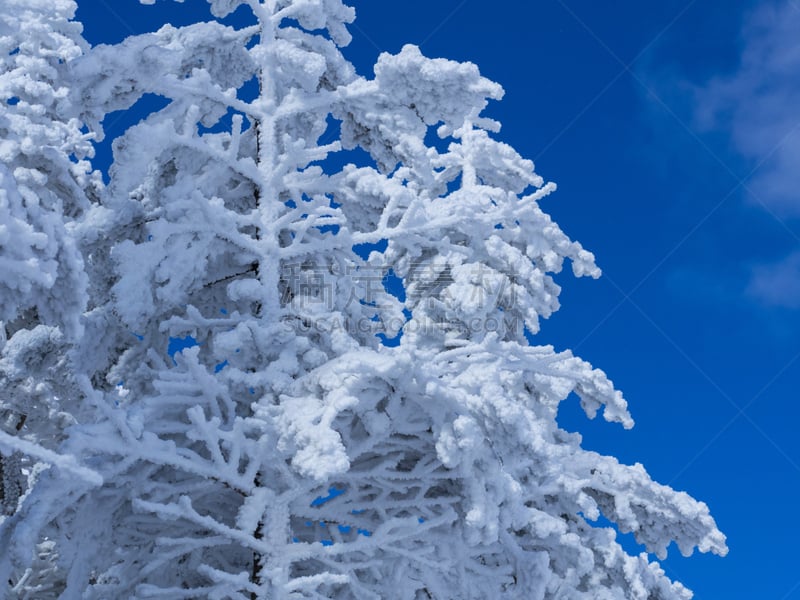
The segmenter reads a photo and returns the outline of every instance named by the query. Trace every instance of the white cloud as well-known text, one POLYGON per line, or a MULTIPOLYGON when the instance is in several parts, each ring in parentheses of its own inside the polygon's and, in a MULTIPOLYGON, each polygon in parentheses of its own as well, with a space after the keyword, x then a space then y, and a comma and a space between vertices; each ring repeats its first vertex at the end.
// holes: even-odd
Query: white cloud
POLYGON ((699 123, 709 129, 727 129, 735 149, 755 166, 764 161, 747 185, 763 203, 780 216, 800 217, 800 0, 784 0, 776 3, 764 3, 747 18, 742 34, 743 49, 739 69, 731 75, 712 79, 699 93, 697 112, 699 123))
POLYGON ((747 292, 752 297, 769 306, 796 309, 800 309, 800 251, 791 254, 780 262, 756 267, 753 271, 747 292))
MULTIPOLYGON (((729 134, 733 149, 741 155, 755 171, 746 182, 750 200, 754 198, 782 220, 800 219, 800 0, 776 0, 762 3, 745 18, 741 36, 742 49, 738 68, 733 73, 711 79, 697 93, 696 118, 703 128, 729 134)), ((746 290, 746 296, 768 307, 800 309, 800 251, 796 250, 787 256, 752 268, 746 290)))

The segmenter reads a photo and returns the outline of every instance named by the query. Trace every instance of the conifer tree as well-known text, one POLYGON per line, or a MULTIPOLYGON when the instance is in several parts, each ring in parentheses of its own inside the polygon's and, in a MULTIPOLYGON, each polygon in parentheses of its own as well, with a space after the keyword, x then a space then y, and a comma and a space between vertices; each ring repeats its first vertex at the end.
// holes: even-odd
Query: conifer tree
POLYGON ((494 139, 500 125, 481 113, 504 93, 472 64, 425 58, 414 45, 379 57, 372 79, 359 75, 343 54, 355 12, 338 0, 210 0, 213 21, 132 36, 117 45, 90 48, 80 37, 72 0, 2 0, 2 76, 0 196, 0 398, 4 520, 0 521, 0 579, 11 598, 406 598, 689 598, 691 594, 647 557, 626 555, 611 530, 594 522, 602 515, 662 559, 673 540, 682 552, 726 552, 725 541, 703 503, 652 481, 643 468, 581 449, 579 436, 558 428, 558 404, 576 393, 587 414, 632 427, 626 402, 604 374, 568 352, 536 344, 540 320, 557 311, 559 288, 553 278, 568 260, 576 276, 600 276, 591 253, 569 239, 539 206, 553 190, 514 149, 494 139), (102 140, 105 115, 130 108, 148 93, 167 102, 115 140, 108 185, 92 167, 90 139, 102 140), (237 29, 220 21, 244 4, 252 22, 237 29), (186 339, 191 347, 172 354, 168 345, 186 339))

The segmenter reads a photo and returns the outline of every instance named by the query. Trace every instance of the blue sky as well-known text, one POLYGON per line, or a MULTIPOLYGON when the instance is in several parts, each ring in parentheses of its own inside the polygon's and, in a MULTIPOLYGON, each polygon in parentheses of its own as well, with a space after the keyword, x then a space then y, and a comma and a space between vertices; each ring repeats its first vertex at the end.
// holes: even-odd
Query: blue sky
MULTIPOLYGON (((633 431, 584 418, 573 401, 562 408, 562 426, 582 432, 586 446, 629 462, 642 462, 655 478, 707 502, 729 540, 730 554, 725 558, 697 556, 685 560, 674 549, 664 565, 669 575, 686 583, 700 599, 733 598, 800 600, 800 575, 795 554, 800 522, 793 514, 800 490, 800 445, 796 433, 800 347, 800 1, 683 0, 597 2, 593 0, 438 0, 358 1, 354 40, 345 54, 367 75, 380 51, 398 52, 404 43, 418 43, 426 55, 476 62, 484 74, 505 86, 506 98, 490 108, 490 115, 504 122, 500 138, 534 161, 541 176, 557 182, 560 190, 543 204, 565 231, 595 253, 605 276, 598 281, 563 278, 562 310, 544 325, 537 341, 571 349, 607 373, 627 397, 637 424, 633 431)), ((187 23, 208 14, 204 0, 141 6, 134 0, 77 0, 90 42, 118 41, 131 31, 156 30, 165 19, 187 23)))

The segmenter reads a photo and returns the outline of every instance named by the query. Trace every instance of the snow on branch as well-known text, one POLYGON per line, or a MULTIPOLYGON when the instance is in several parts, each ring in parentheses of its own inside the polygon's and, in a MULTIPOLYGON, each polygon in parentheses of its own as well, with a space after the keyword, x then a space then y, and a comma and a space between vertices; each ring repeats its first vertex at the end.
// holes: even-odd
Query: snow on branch
POLYGON ((0 447, 8 453, 19 452, 56 467, 81 479, 93 486, 102 486, 104 480, 101 474, 80 464, 74 456, 59 454, 19 437, 12 436, 0 429, 0 447))

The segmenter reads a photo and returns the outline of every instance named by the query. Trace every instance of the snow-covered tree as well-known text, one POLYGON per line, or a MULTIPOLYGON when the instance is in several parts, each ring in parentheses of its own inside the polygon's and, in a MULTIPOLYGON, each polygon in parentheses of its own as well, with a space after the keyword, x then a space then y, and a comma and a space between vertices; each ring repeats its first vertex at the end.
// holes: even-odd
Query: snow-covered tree
MULTIPOLYGON (((0 444, 5 444, 20 431, 34 430, 37 438, 50 438, 55 445, 64 439, 65 427, 74 420, 64 409, 72 394, 68 348, 82 336, 81 314, 86 306, 86 277, 73 228, 88 208, 97 186, 84 159, 93 151, 87 135, 81 132, 77 112, 69 97, 67 63, 81 54, 85 44, 80 38, 80 26, 70 20, 75 9, 70 2, 55 2, 4 0, 0 5, 0 88, 3 100, 0 116, 0 278, 0 444)), ((0 513, 13 514, 24 487, 24 456, 14 452, 0 459, 0 513)))
POLYGON ((210 0, 215 21, 132 36, 118 45, 89 48, 81 38, 72 0, 0 0, 0 90, 5 101, 0 109, 0 389, 3 519, 0 523, 0 580, 8 598, 404 598, 689 598, 691 594, 647 557, 626 555, 612 530, 595 523, 601 514, 661 558, 673 540, 681 551, 726 552, 725 541, 703 503, 652 481, 644 470, 580 448, 580 437, 558 428, 558 404, 575 392, 587 414, 632 427, 626 403, 603 373, 567 352, 533 344, 540 320, 558 309, 559 288, 552 278, 568 259, 576 276, 600 276, 592 255, 567 237, 538 206, 556 188, 534 173, 533 164, 493 137, 500 125, 481 115, 488 101, 501 99, 502 89, 469 64, 426 58, 413 45, 379 57, 372 79, 358 75, 342 53, 355 12, 338 0, 210 0), (168 102, 115 140, 108 185, 93 171, 90 139, 102 140, 105 115, 130 108, 148 93, 168 102), (236 9, 249 10, 250 22, 237 29, 220 21, 236 9), (167 352, 177 339, 190 342, 182 352, 167 352))

